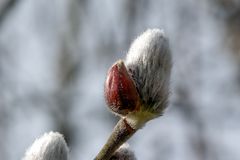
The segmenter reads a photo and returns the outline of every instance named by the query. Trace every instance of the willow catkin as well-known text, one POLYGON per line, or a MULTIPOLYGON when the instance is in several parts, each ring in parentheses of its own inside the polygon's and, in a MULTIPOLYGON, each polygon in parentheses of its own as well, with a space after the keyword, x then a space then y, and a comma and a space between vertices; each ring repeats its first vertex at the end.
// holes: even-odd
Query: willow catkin
POLYGON ((35 140, 35 141, 27 151, 23 160, 68 160, 68 154, 69 150, 65 141, 62 135, 56 132, 49 132, 51 133, 46 133, 41 137, 40 138, 35 140))
POLYGON ((125 61, 127 69, 128 69, 136 85, 139 94, 142 101, 142 108, 151 112, 161 115, 163 110, 167 107, 168 98, 169 92, 169 82, 172 64, 171 59, 171 55, 168 40, 165 36, 163 30, 157 29, 149 29, 137 38, 132 44, 127 54, 126 61, 125 61))

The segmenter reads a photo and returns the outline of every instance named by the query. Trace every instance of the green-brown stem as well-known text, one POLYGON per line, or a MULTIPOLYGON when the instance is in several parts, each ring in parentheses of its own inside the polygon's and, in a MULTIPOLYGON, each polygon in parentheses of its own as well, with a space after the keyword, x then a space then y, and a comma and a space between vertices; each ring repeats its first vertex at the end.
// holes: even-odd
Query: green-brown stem
POLYGON ((120 119, 118 123, 116 125, 112 133, 106 143, 98 154, 95 158, 94 160, 109 160, 114 152, 125 142, 136 132, 136 129, 133 129, 128 123, 125 119, 120 119))

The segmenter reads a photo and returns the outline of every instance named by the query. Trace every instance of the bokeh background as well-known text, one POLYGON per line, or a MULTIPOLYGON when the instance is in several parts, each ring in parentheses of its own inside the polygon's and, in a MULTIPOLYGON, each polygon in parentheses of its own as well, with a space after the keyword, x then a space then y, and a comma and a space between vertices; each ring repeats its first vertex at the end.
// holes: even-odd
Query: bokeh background
POLYGON ((92 160, 104 143, 118 119, 108 111, 104 101, 103 86, 107 70, 117 59, 124 59, 131 42, 141 33, 149 28, 163 28, 169 38, 173 56, 173 69, 171 81, 171 90, 170 104, 164 116, 149 123, 129 141, 131 148, 135 153, 138 160, 240 160, 240 15, 240 0, 234 0, 117 0, 43 0, 39 1, 27 0, 0 0, 0 160, 16 160, 22 158, 26 150, 37 137, 52 130, 61 132, 65 137, 69 146, 72 160, 92 160))

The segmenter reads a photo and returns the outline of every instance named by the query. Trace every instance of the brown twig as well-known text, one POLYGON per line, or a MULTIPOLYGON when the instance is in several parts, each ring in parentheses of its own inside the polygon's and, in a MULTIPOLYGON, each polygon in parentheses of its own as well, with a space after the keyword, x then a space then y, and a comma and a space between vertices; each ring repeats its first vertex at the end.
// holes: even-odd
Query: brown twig
POLYGON ((111 135, 107 141, 107 142, 103 147, 102 149, 98 154, 94 160, 109 160, 114 152, 125 142, 137 131, 131 127, 125 119, 120 119, 118 123, 116 125, 111 135))

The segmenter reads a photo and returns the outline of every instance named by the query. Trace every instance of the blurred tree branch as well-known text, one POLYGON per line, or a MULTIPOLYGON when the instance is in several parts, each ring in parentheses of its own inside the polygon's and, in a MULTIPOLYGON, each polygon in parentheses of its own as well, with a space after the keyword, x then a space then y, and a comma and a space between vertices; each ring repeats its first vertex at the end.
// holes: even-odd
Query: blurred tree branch
POLYGON ((176 102, 178 107, 175 109, 178 109, 179 113, 185 118, 187 124, 188 122, 192 127, 192 128, 195 132, 189 134, 190 136, 190 146, 191 144, 193 150, 197 156, 196 159, 201 160, 206 159, 207 155, 208 155, 207 151, 209 150, 208 146, 208 140, 205 131, 205 125, 201 117, 197 108, 199 108, 193 103, 191 95, 194 94, 190 92, 192 91, 186 88, 188 87, 178 87, 176 91, 178 98, 176 102), (185 99, 184 100, 184 101, 181 100, 185 99))
POLYGON ((0 25, 1 25, 8 14, 14 7, 15 5, 16 7, 17 0, 6 0, 3 2, 4 1, 0 2, 0 25))

